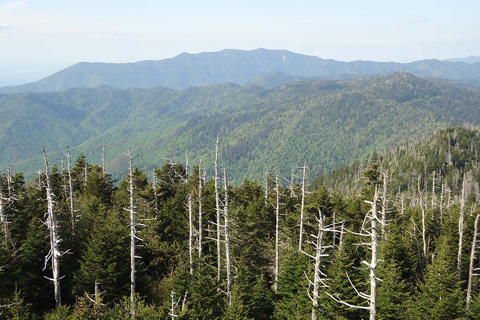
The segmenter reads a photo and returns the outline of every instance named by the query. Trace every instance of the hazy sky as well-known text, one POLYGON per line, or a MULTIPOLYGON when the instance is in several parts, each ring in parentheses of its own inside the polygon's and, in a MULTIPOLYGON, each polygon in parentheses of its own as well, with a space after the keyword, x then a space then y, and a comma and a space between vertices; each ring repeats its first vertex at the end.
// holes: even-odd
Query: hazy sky
POLYGON ((114 0, 44 0, 8 1, 0 0, 0 86, 35 80, 80 61, 123 62, 170 58, 182 52, 195 53, 229 48, 249 50, 257 48, 280 49, 344 61, 363 60, 410 62, 416 60, 432 58, 442 59, 475 55, 480 55, 480 1, 406 0, 399 1, 381 0, 255 0, 230 1, 202 0, 114 0))

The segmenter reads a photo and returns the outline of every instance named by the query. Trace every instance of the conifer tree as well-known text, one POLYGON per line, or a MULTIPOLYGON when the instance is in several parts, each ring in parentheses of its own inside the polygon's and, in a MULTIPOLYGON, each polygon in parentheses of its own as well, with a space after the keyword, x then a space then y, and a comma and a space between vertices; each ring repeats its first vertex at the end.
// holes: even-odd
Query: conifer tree
POLYGON ((462 294, 456 266, 456 257, 455 242, 451 233, 444 233, 438 241, 437 252, 438 252, 433 264, 428 265, 424 281, 418 288, 419 292, 412 301, 412 306, 409 312, 409 319, 424 319, 439 320, 456 319, 464 316, 463 301, 463 294, 462 294))

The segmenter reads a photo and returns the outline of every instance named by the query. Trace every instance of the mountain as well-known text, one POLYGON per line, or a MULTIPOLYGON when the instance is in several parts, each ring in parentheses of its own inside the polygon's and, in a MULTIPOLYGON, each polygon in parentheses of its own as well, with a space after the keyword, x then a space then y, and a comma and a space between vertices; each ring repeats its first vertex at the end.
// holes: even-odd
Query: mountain
POLYGON ((93 63, 81 62, 36 82, 21 85, 0 88, 0 93, 41 92, 59 91, 74 88, 90 88, 101 85, 106 85, 117 88, 142 88, 165 87, 177 90, 181 90, 194 86, 202 86, 228 82, 242 85, 250 82, 254 82, 260 78, 276 77, 278 82, 278 74, 285 74, 283 81, 289 82, 306 78, 327 79, 342 79, 385 74, 396 72, 408 72, 421 77, 432 78, 441 78, 458 81, 475 80, 480 80, 480 65, 461 62, 453 62, 434 60, 426 60, 409 63, 380 62, 362 61, 344 62, 322 59, 317 57, 298 54, 284 50, 272 50, 260 49, 249 51, 227 49, 219 52, 193 54, 183 53, 173 58, 156 61, 146 61, 119 64, 111 63, 93 63))
POLYGON ((85 154, 91 163, 100 163, 103 145, 106 145, 107 170, 118 175, 125 171, 125 151, 130 147, 135 155, 135 165, 147 170, 160 165, 169 157, 182 162, 187 149, 192 164, 202 158, 207 168, 212 165, 212 155, 215 138, 220 135, 220 165, 229 168, 231 179, 259 178, 266 169, 284 174, 305 163, 309 167, 311 176, 337 168, 359 158, 363 158, 376 149, 381 149, 429 134, 440 128, 465 122, 480 123, 480 90, 424 80, 407 73, 395 73, 390 75, 344 81, 307 81, 284 84, 273 89, 266 89, 251 85, 221 84, 177 91, 165 88, 143 89, 119 89, 103 86, 91 89, 80 88, 50 93, 23 93, 0 96, 0 166, 10 165, 14 170, 24 172, 29 178, 42 167, 41 150, 43 144, 52 154, 52 161, 59 163, 66 145, 70 145, 74 155, 85 154))
POLYGON ((480 61, 480 56, 469 56, 464 58, 460 58, 446 59, 442 61, 453 62, 461 62, 473 64, 474 63, 479 63, 480 61))

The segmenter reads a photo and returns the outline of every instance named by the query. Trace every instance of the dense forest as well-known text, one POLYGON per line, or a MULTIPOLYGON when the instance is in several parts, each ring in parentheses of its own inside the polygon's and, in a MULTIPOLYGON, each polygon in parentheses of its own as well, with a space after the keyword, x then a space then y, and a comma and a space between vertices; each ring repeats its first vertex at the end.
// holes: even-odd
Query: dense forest
POLYGON ((28 181, 44 164, 37 146, 45 146, 54 162, 59 162, 68 144, 74 154, 84 154, 89 162, 98 163, 105 145, 106 165, 109 173, 118 181, 127 173, 125 150, 132 146, 136 167, 148 172, 167 158, 182 159, 187 148, 192 163, 203 159, 208 169, 213 168, 211 144, 220 133, 222 149, 221 164, 229 169, 231 180, 239 183, 245 178, 262 180, 265 167, 284 176, 289 175, 292 168, 307 164, 313 177, 365 157, 375 150, 381 150, 432 134, 436 130, 461 123, 480 124, 480 90, 427 80, 405 73, 395 73, 389 75, 345 81, 305 81, 280 85, 270 90, 248 85, 222 84, 176 91, 164 88, 144 89, 132 88, 122 90, 104 86, 90 89, 81 88, 49 93, 23 93, 0 96, 0 169, 4 170, 9 165, 14 171, 23 173, 28 181))
POLYGON ((27 183, 22 174, 8 171, 0 176, 0 215, 1 221, 0 262, 0 318, 15 319, 366 319, 480 319, 480 285, 478 277, 479 231, 480 170, 478 159, 480 132, 474 128, 457 127, 443 130, 425 140, 400 146, 383 153, 373 153, 368 159, 314 180, 310 169, 302 166, 285 178, 267 170, 262 181, 245 180, 234 184, 229 183, 228 169, 219 166, 223 146, 218 140, 211 143, 213 167, 205 168, 205 161, 179 163, 169 160, 150 173, 135 168, 135 154, 128 153, 124 164, 128 175, 115 182, 104 166, 87 163, 84 155, 74 157, 66 148, 64 162, 50 164, 48 154, 44 153, 45 169, 27 183))

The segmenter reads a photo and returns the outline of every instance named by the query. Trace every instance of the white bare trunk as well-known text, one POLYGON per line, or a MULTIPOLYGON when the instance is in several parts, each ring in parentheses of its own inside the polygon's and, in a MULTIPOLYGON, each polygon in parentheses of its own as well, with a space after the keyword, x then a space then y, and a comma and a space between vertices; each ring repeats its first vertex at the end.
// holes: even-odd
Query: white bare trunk
POLYGON ((276 214, 275 235, 275 263, 274 284, 274 290, 276 294, 278 286, 279 266, 279 237, 280 227, 279 223, 280 217, 280 210, 279 195, 280 193, 278 179, 278 174, 275 179, 276 202, 275 210, 276 214))
POLYGON ((319 211, 318 228, 317 239, 315 251, 316 252, 315 256, 314 277, 313 285, 312 308, 312 320, 317 320, 318 303, 321 275, 320 269, 321 267, 321 258, 324 250, 323 245, 323 235, 325 227, 324 222, 324 217, 320 210, 319 211))
POLYGON ((135 253, 136 227, 136 216, 134 204, 134 183, 132 160, 131 152, 128 150, 129 164, 129 208, 128 210, 130 214, 130 258, 131 272, 130 276, 131 280, 130 287, 130 298, 131 308, 130 312, 133 319, 135 318, 136 305, 135 300, 136 284, 135 275, 136 271, 135 264, 135 253))
POLYGON ((5 200, 2 188, 2 186, 0 183, 0 221, 4 235, 4 240, 6 245, 8 246, 10 235, 9 228, 8 224, 9 224, 7 215, 5 209, 5 200))
POLYGON ((198 177, 199 175, 198 203, 198 208, 199 212, 198 213, 199 217, 198 226, 198 257, 201 258, 202 256, 202 244, 203 230, 202 219, 203 215, 202 210, 202 174, 201 169, 202 161, 200 158, 199 163, 199 170, 198 177))
POLYGON ((188 171, 189 161, 188 150, 186 150, 185 155, 186 159, 185 168, 185 182, 188 182, 188 171))
MULTIPOLYGON (((336 239, 337 237, 336 232, 333 232, 332 239, 332 258, 334 258, 336 253, 336 239)), ((335 229, 336 225, 336 210, 333 211, 332 220, 332 225, 335 229)))
POLYGON ((176 309, 175 297, 175 293, 172 289, 171 294, 171 310, 170 315, 172 320, 175 320, 177 317, 176 312, 175 308, 176 309))
POLYGON ((154 168, 152 176, 153 182, 154 200, 155 201, 154 206, 155 214, 157 217, 158 213, 158 199, 157 182, 157 177, 155 169, 154 168))
POLYGON ((60 241, 58 233, 58 228, 54 210, 54 202, 53 200, 54 196, 52 191, 49 170, 49 166, 46 152, 44 147, 43 152, 46 170, 45 172, 46 178, 47 211, 47 226, 49 230, 50 236, 50 256, 52 264, 52 270, 53 276, 52 280, 54 285, 54 296, 56 304, 56 308, 61 305, 60 277, 59 260, 61 254, 59 250, 59 243, 60 241))
POLYGON ((102 146, 102 172, 104 177, 106 174, 106 168, 105 151, 105 146, 102 146))
POLYGON ((422 217, 422 227, 421 234, 422 232, 423 252, 423 258, 425 263, 427 262, 428 254, 426 236, 426 214, 423 202, 423 195, 421 191, 420 190, 420 176, 418 179, 418 183, 419 201, 421 209, 422 217))
POLYGON ((436 193, 435 195, 436 187, 436 174, 435 169, 432 174, 432 197, 431 201, 432 209, 434 209, 436 205, 436 193))
POLYGON ((480 214, 477 214, 475 221, 473 238, 472 243, 469 270, 468 285, 467 289, 466 306, 466 310, 469 311, 470 303, 471 303, 472 291, 472 286, 473 278, 475 270, 474 267, 474 263, 476 259, 476 250, 479 246, 478 231, 478 226, 480 215, 480 214))
POLYGON ((265 204, 267 204, 268 196, 268 172, 269 171, 265 170, 265 183, 264 188, 265 188, 264 192, 265 194, 264 193, 265 204))
POLYGON ((376 316, 376 303, 377 281, 378 245, 378 223, 377 210, 378 192, 376 184, 375 186, 375 192, 372 204, 371 232, 371 254, 372 254, 370 266, 370 297, 369 301, 370 307, 370 320, 375 320, 376 316))
POLYGON ((74 196, 73 185, 72 176, 71 159, 71 155, 69 147, 67 146, 67 165, 68 181, 69 191, 70 209, 71 219, 72 239, 72 243, 74 243, 76 234, 76 217, 74 205, 74 196))
POLYGON ((221 231, 220 227, 221 221, 221 212, 219 194, 218 179, 219 181, 218 170, 218 152, 219 140, 219 136, 217 136, 215 147, 215 175, 214 179, 215 185, 216 210, 217 216, 216 215, 217 238, 217 281, 220 281, 221 277, 221 231))
POLYGON ((464 223, 465 201, 465 189, 466 177, 465 172, 463 176, 462 189, 460 203, 460 209, 458 226, 459 238, 458 248, 457 263, 457 271, 460 278, 461 276, 461 265, 463 238, 464 223))
POLYGON ((298 249, 300 252, 302 251, 303 237, 304 214, 305 192, 305 186, 306 172, 306 168, 304 164, 303 168, 302 181, 302 187, 301 185, 302 191, 301 206, 300 219, 300 223, 299 240, 298 249))
POLYGON ((382 223, 381 230, 382 228, 382 234, 385 240, 387 236, 386 232, 387 218, 386 212, 387 204, 387 175, 384 171, 383 176, 383 196, 381 217, 382 223))
POLYGON ((189 256, 190 274, 193 274, 193 209, 192 198, 192 194, 190 193, 188 197, 188 202, 189 222, 189 256))
POLYGON ((227 172, 224 168, 224 190, 225 194, 224 205, 225 237, 225 246, 226 262, 227 282, 227 286, 226 291, 227 295, 227 299, 229 306, 231 306, 232 288, 231 260, 230 243, 229 215, 228 207, 229 203, 228 197, 227 176, 227 172))
POLYGON ((84 173, 84 186, 86 187, 88 179, 88 164, 86 159, 85 157, 84 173))

